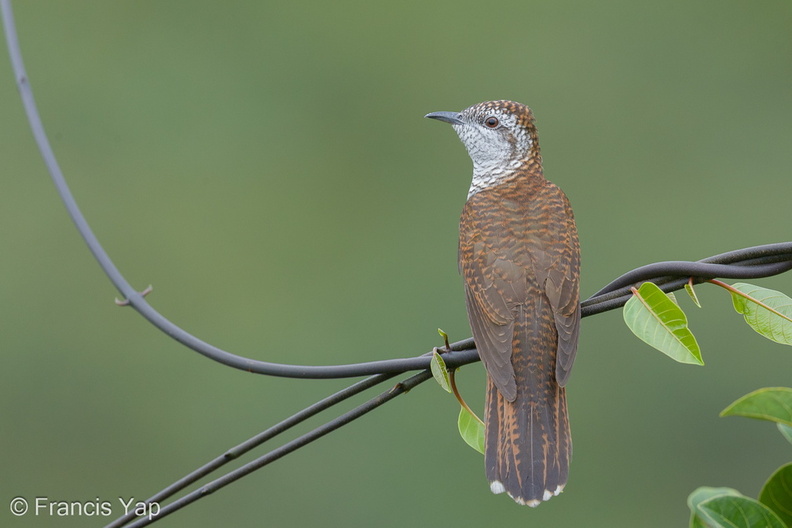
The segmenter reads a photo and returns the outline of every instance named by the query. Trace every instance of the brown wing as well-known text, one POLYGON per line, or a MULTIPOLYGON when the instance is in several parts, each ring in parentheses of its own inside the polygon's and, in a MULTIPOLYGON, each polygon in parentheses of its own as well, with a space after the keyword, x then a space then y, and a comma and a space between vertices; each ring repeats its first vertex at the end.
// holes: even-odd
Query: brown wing
MULTIPOLYGON (((502 276, 497 267, 503 264, 509 266, 509 261, 500 260, 483 266, 476 263, 462 267, 466 278, 465 284, 467 311, 473 334, 480 356, 490 377, 507 400, 512 402, 516 397, 516 385, 514 369, 511 362, 513 338, 514 318, 508 303, 508 296, 503 293, 512 286, 521 283, 519 277, 502 276)), ((480 257, 483 252, 474 250, 474 254, 480 257)))
POLYGON ((558 339, 558 345, 556 361, 556 380, 561 387, 565 386, 572 368, 577 351, 581 315, 579 291, 580 263, 580 252, 578 236, 573 213, 567 198, 559 188, 555 187, 558 199, 563 206, 563 211, 556 220, 564 227, 559 238, 554 245, 558 251, 551 263, 545 284, 545 291, 553 309, 558 339))
POLYGON ((559 385, 566 382, 575 357, 579 324, 579 246, 573 217, 567 199, 557 187, 542 178, 532 178, 519 184, 493 187, 472 196, 465 205, 460 223, 459 266, 464 278, 469 319, 479 353, 493 382, 508 401, 514 401, 516 394, 515 378, 511 358, 515 310, 525 305, 529 292, 543 291, 553 311, 558 337, 558 350, 555 368, 559 385))

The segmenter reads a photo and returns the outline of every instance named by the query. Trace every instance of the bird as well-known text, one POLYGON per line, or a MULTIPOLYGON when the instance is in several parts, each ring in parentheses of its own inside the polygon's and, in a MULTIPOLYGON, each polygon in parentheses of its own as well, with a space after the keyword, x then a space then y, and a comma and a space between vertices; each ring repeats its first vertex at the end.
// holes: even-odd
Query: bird
POLYGON ((424 117, 450 123, 467 150, 473 164, 473 177, 459 223, 458 267, 463 279, 467 312, 476 347, 487 373, 485 408, 485 471, 492 493, 507 493, 516 503, 533 507, 561 493, 567 482, 572 446, 565 389, 576 354, 581 314, 579 301, 580 245, 571 204, 562 190, 544 177, 534 115, 528 106, 510 100, 480 102, 460 112, 431 112, 424 117))

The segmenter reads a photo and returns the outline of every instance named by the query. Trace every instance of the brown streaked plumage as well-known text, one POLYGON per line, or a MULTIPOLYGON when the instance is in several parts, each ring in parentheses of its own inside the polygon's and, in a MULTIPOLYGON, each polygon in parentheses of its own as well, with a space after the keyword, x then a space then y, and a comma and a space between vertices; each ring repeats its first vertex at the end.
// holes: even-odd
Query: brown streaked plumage
POLYGON ((459 113, 437 111, 426 116, 451 123, 465 145, 474 164, 474 177, 460 220, 459 267, 464 280, 468 315, 476 345, 488 374, 485 414, 486 432, 486 471, 493 493, 507 492, 517 503, 535 506, 561 492, 566 483, 572 447, 564 388, 576 354, 580 316, 579 295, 579 243, 572 210, 562 190, 544 178, 534 118, 528 106, 509 101, 494 101, 477 104, 459 113))

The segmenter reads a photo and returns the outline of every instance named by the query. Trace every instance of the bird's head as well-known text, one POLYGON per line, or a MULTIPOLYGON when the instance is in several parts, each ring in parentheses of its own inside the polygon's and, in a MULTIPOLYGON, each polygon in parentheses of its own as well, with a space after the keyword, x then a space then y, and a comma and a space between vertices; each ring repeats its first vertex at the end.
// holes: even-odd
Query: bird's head
POLYGON ((479 103, 459 112, 438 112, 428 113, 425 117, 450 123, 465 146, 474 165, 474 174, 481 175, 487 174, 491 175, 516 169, 532 161, 541 162, 538 141, 533 114, 528 106, 510 101, 501 100, 479 103))

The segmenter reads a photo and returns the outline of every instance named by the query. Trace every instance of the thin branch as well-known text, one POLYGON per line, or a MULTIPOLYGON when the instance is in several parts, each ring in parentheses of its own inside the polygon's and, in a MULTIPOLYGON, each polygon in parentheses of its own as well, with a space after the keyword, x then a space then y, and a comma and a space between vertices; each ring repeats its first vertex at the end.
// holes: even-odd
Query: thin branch
POLYGON ((782 273, 792 269, 792 243, 779 243, 742 249, 707 258, 697 262, 684 262, 676 261, 656 263, 638 268, 616 279, 595 295, 581 303, 581 311, 583 317, 597 314, 623 306, 631 296, 630 287, 641 282, 648 281, 655 282, 665 293, 681 289, 693 278, 693 283, 701 283, 714 277, 731 278, 757 278, 766 277, 782 273), (720 263, 730 262, 725 268, 720 263), (762 257, 756 257, 756 253, 762 253, 762 257), (718 264, 712 261, 717 260, 718 264))
MULTIPOLYGON (((226 451, 222 454, 146 500, 147 504, 155 503, 159 504, 209 474, 243 455, 254 448, 275 437, 321 412, 389 379, 393 378, 397 374, 379 374, 362 380, 331 395, 302 410, 244 442, 226 451)), ((136 517, 133 508, 129 513, 108 524, 105 528, 118 528, 136 517)))
MULTIPOLYGON (((136 528, 145 526, 166 516, 196 501, 269 464, 323 436, 351 422, 384 404, 396 397, 407 392, 432 377, 431 372, 423 371, 408 378, 391 388, 352 410, 297 438, 245 465, 221 477, 161 508, 159 515, 151 519, 143 517, 127 525, 130 528, 136 528)), ((109 528, 123 525, 119 519, 105 528, 109 528)))
POLYGON ((782 266, 792 259, 792 241, 747 248, 709 257, 698 262, 678 261, 668 261, 646 265, 635 269, 615 279, 592 296, 595 297, 624 288, 646 280, 661 280, 664 275, 678 277, 695 277, 703 279, 720 278, 758 278, 777 274, 785 270, 782 266))

